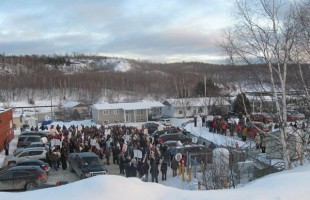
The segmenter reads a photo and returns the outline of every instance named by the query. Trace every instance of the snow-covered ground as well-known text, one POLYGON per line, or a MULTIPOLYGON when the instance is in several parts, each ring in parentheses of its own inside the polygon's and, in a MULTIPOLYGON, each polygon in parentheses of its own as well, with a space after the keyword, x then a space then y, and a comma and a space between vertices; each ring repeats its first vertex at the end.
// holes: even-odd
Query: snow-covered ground
MULTIPOLYGON (((288 200, 292 199, 305 200, 309 199, 308 190, 308 183, 310 179, 310 166, 308 163, 304 166, 295 168, 295 169, 274 174, 265 177, 254 181, 243 187, 235 189, 212 190, 207 190, 197 191, 198 184, 196 179, 189 183, 187 180, 183 182, 180 176, 172 178, 171 174, 167 174, 167 181, 161 181, 159 175, 159 184, 148 182, 143 182, 137 178, 126 178, 122 176, 114 175, 97 176, 58 187, 42 189, 36 191, 12 193, 14 192, 1 192, 1 200, 33 200, 45 198, 45 200, 66 199, 83 200, 91 198, 92 200, 107 199, 148 199, 152 200, 163 199, 175 199, 182 200, 195 199, 214 200, 218 199, 243 200, 253 199, 254 200, 288 200)), ((192 131, 196 135, 210 137, 208 138, 218 142, 225 139, 216 134, 209 133, 207 129, 202 127, 194 127, 189 123, 186 128, 192 131)), ((11 142, 10 154, 14 151, 14 146, 16 146, 16 139, 11 142)), ((187 120, 178 120, 173 120, 176 126, 187 120)), ((0 154, 0 163, 2 164, 4 157, 3 150, 0 154)), ((86 126, 88 122, 80 122, 86 126)), ((74 125, 78 125, 76 121, 74 125)), ((18 135, 18 131, 15 133, 18 135)))

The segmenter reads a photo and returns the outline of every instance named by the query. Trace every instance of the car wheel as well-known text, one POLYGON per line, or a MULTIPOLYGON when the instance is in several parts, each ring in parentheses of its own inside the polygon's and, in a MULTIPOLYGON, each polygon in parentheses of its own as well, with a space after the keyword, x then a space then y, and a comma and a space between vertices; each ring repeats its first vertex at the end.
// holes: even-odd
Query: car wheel
POLYGON ((36 182, 32 181, 28 182, 27 182, 25 186, 25 190, 29 191, 34 190, 38 188, 38 184, 36 182))
POLYGON ((8 166, 11 167, 15 166, 16 164, 16 162, 14 161, 10 161, 9 163, 8 161, 8 166))

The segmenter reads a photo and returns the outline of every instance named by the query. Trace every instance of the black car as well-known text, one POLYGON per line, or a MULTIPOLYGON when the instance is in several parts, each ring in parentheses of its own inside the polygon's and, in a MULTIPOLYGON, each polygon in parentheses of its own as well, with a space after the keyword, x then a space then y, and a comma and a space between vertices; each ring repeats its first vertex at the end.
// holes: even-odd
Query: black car
POLYGON ((41 160, 36 160, 36 159, 34 160, 25 160, 20 162, 15 165, 18 166, 38 166, 42 169, 47 172, 51 169, 50 168, 49 164, 41 160))
POLYGON ((40 142, 41 140, 41 136, 35 135, 21 135, 18 137, 17 148, 21 148, 21 147, 23 148, 28 147, 31 143, 36 142, 40 142))
POLYGON ((192 142, 192 138, 185 135, 181 133, 174 133, 170 134, 164 134, 160 135, 158 140, 160 144, 161 144, 167 141, 179 141, 184 144, 188 144, 192 142))
POLYGON ((154 122, 148 122, 144 124, 143 123, 143 128, 147 128, 148 130, 148 134, 151 134, 155 132, 155 130, 156 132, 159 126, 159 124, 154 122))
POLYGON ((39 167, 37 166, 14 166, 16 167, 7 168, 3 169, 0 173, 0 190, 5 190, 3 191, 12 190, 33 190, 38 188, 44 184, 47 180, 46 172, 39 167))

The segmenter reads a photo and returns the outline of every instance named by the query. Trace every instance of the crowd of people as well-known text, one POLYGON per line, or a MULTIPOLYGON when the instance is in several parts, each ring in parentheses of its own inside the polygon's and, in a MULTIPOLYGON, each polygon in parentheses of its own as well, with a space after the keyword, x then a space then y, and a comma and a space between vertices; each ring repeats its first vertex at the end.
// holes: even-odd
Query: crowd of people
POLYGON ((170 156, 163 145, 155 145, 153 139, 141 129, 134 127, 122 125, 117 125, 108 127, 103 125, 99 126, 86 126, 82 125, 79 127, 73 125, 69 127, 57 125, 55 128, 52 124, 49 128, 45 127, 40 127, 41 130, 45 130, 49 132, 49 140, 51 144, 49 152, 47 154, 47 159, 50 165, 54 170, 58 170, 61 166, 62 170, 67 170, 67 161, 69 153, 80 152, 92 152, 98 155, 104 161, 106 165, 114 164, 119 166, 119 173, 127 177, 138 177, 145 181, 158 182, 158 177, 161 172, 162 180, 166 180, 168 167, 170 167, 173 171, 173 176, 175 176, 180 163, 170 156), (55 140, 60 142, 54 143, 55 140))

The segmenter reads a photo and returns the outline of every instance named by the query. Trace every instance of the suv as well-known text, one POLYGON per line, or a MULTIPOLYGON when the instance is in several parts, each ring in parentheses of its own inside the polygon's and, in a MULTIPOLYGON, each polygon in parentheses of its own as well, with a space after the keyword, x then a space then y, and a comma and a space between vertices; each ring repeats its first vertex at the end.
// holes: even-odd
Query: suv
POLYGON ((75 173, 82 179, 98 175, 102 175, 107 173, 107 169, 106 168, 99 157, 99 156, 91 152, 84 152, 80 153, 70 153, 68 158, 70 171, 75 173))
POLYGON ((36 142, 40 142, 41 140, 41 136, 33 135, 21 135, 18 137, 17 148, 23 147, 24 148, 30 145, 31 143, 36 142))
POLYGON ((12 166, 16 165, 16 163, 26 160, 31 159, 35 159, 46 160, 46 155, 47 151, 46 151, 45 147, 39 147, 41 148, 36 147, 38 148, 31 148, 25 149, 22 151, 12 155, 6 156, 3 163, 3 166, 12 166))
POLYGON ((181 133, 175 133, 171 134, 163 134, 159 136, 159 143, 163 143, 167 141, 179 141, 186 144, 192 142, 192 138, 185 135, 181 133))
POLYGON ((19 137, 24 136, 31 135, 43 137, 47 137, 49 136, 49 132, 47 131, 24 131, 23 133, 22 131, 19 137))
POLYGON ((17 166, 9 168, 0 171, 0 190, 19 190, 23 189, 28 190, 32 190, 36 189, 45 183, 46 183, 47 179, 46 172, 39 167, 37 166, 17 166))

